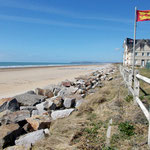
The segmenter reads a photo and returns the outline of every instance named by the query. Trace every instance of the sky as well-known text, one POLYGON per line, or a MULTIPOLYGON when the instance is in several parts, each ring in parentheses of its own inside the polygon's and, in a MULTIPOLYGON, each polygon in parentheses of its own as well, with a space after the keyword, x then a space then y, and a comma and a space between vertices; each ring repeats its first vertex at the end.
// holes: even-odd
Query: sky
MULTIPOLYGON (((150 10, 150 0, 0 0, 0 62, 4 61, 9 62, 68 62, 81 61, 104 62, 122 62, 123 48, 123 42, 126 37, 133 38, 134 32, 134 21, 135 7, 136 5, 138 10, 150 10)), ((137 22, 137 39, 150 39, 150 21, 137 22)))

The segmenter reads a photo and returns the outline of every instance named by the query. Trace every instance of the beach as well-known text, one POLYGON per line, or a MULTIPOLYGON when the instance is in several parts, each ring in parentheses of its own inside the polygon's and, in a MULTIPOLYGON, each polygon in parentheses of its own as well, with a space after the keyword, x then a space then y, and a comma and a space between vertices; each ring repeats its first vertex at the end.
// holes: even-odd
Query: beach
POLYGON ((74 80, 75 77, 79 77, 78 76, 87 74, 104 66, 105 65, 77 65, 75 66, 62 66, 44 67, 40 67, 20 68, 14 68, 0 69, 0 98, 11 97, 25 92, 30 90, 34 90, 36 88, 42 88, 51 84, 57 84, 67 79, 68 80, 74 80))

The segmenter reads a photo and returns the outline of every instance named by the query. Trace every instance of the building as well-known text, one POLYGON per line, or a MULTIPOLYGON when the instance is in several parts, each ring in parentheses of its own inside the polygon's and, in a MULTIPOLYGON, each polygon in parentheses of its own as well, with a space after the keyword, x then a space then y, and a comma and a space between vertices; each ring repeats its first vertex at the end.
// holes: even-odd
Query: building
MULTIPOLYGON (((150 62, 150 39, 138 39, 134 42, 136 43, 135 46, 135 65, 138 66, 144 67, 147 63, 148 62, 150 62)), ((133 62, 133 41, 135 40, 128 38, 127 37, 124 41, 123 46, 124 50, 123 61, 123 65, 126 66, 132 66, 133 62)))

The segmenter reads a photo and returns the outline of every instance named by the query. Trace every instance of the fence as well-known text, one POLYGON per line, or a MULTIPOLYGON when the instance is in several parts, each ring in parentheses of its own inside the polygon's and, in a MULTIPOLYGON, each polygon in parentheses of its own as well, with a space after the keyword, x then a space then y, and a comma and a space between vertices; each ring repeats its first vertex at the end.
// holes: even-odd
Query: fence
POLYGON ((123 77, 125 83, 128 88, 128 90, 131 94, 132 93, 134 100, 134 104, 138 104, 143 112, 147 119, 149 124, 148 133, 148 145, 150 148, 150 113, 147 109, 142 102, 139 97, 140 84, 139 80, 141 80, 148 84, 150 84, 150 79, 146 77, 139 74, 137 70, 134 71, 134 81, 132 80, 133 78, 132 74, 132 70, 126 67, 120 66, 120 72, 123 77))

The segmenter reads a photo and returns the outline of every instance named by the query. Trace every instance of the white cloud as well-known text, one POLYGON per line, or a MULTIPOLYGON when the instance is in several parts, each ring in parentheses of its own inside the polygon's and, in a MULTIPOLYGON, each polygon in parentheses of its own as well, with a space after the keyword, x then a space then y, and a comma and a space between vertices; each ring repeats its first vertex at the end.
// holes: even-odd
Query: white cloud
POLYGON ((63 22, 50 20, 46 20, 37 18, 26 17, 14 16, 4 15, 0 15, 0 19, 4 20, 8 20, 20 22, 31 23, 43 24, 47 25, 51 25, 62 26, 69 27, 84 28, 92 28, 90 29, 95 28, 95 29, 98 28, 96 29, 100 28, 98 26, 94 26, 79 24, 73 23, 63 22))
POLYGON ((37 6, 30 4, 31 5, 24 3, 25 4, 17 3, 21 1, 10 0, 12 1, 4 0, 0 0, 0 6, 14 8, 23 9, 33 11, 41 12, 46 13, 59 15, 73 18, 80 19, 89 20, 106 21, 112 22, 129 23, 133 23, 133 20, 127 19, 123 18, 125 19, 120 18, 107 16, 102 15, 96 16, 98 17, 92 16, 89 14, 88 15, 76 13, 69 11, 63 10, 58 8, 52 7, 48 6, 50 7, 44 6, 37 6))

